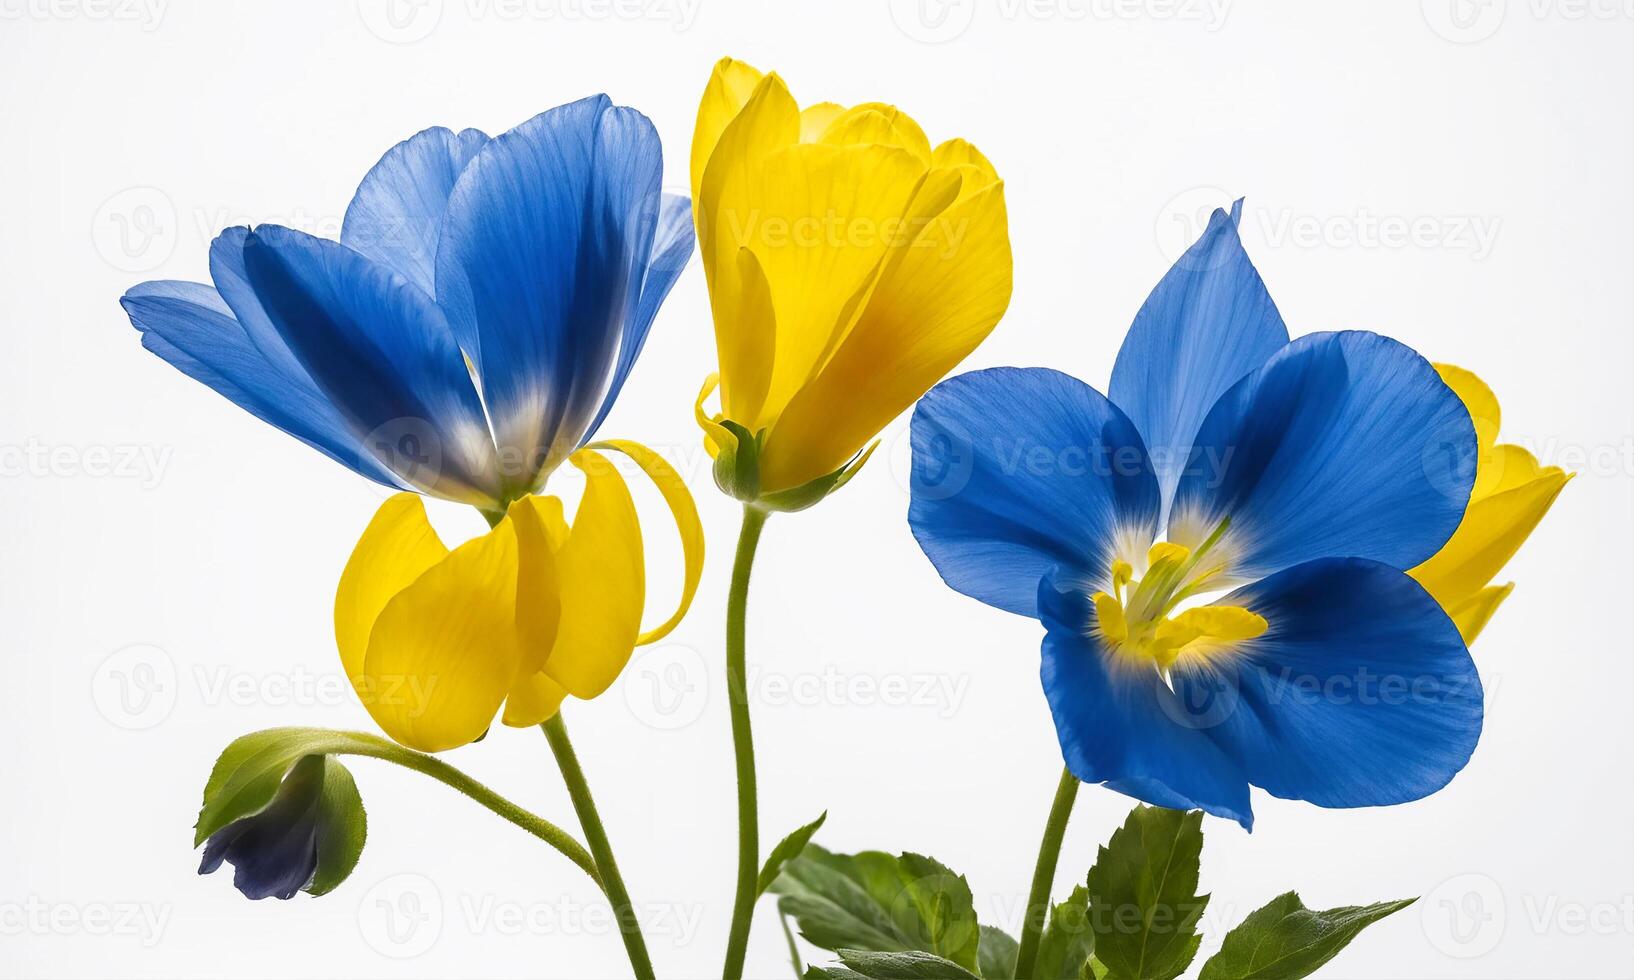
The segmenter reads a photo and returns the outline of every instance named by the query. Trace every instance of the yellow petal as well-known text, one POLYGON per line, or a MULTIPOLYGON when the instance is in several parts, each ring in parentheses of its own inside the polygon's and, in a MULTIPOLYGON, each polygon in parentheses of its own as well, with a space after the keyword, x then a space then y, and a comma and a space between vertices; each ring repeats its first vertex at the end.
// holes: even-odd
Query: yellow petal
POLYGON ((1524 542, 1553 503, 1570 477, 1551 466, 1523 484, 1472 501, 1455 533, 1438 553, 1409 573, 1448 610, 1474 594, 1493 579, 1524 542))
POLYGON ((387 603, 423 573, 446 557, 449 552, 427 520, 422 498, 414 493, 398 493, 382 504, 360 538, 344 570, 337 588, 334 613, 336 639, 344 670, 355 685, 360 681, 371 631, 387 603))
POLYGON ((512 689, 506 702, 502 719, 504 724, 511 727, 531 727, 548 720, 556 714, 568 692, 545 673, 538 672, 521 679, 512 689))
POLYGON ((1499 606, 1515 588, 1513 582, 1500 586, 1490 586, 1448 609, 1448 614, 1457 626, 1466 646, 1471 645, 1499 606))
POLYGON ((1012 286, 1012 261, 1002 183, 952 205, 931 221, 880 278, 855 324, 816 377, 792 398, 770 433, 761 460, 762 486, 769 491, 796 486, 833 471, 961 361, 990 333, 1008 307, 1012 286))
POLYGON ((753 429, 770 422, 813 373, 837 330, 848 328, 855 310, 849 301, 867 285, 900 230, 901 221, 925 173, 923 164, 903 149, 881 145, 843 146, 814 144, 789 146, 767 157, 744 184, 744 196, 730 210, 743 218, 730 230, 755 257, 770 289, 776 330, 770 386, 757 419, 737 418, 732 373, 723 370, 729 416, 753 429))
POLYGON ((932 155, 933 165, 940 168, 963 167, 972 167, 982 178, 968 189, 971 193, 982 190, 999 179, 996 170, 989 160, 972 144, 965 140, 956 138, 944 142, 936 147, 932 155))
POLYGON ((561 501, 553 496, 527 495, 512 503, 508 513, 517 537, 519 570, 517 582, 516 615, 519 649, 518 676, 523 678, 542 670, 554 646, 560 617, 560 585, 555 553, 565 541, 568 533, 561 501))
POLYGON ((1438 363, 1433 365, 1441 378, 1458 396, 1469 412, 1474 423, 1479 445, 1484 453, 1495 444, 1501 421, 1501 411, 1496 396, 1488 385, 1472 372, 1450 364, 1438 363))
POLYGON ((800 122, 797 108, 777 75, 762 78, 748 103, 726 129, 705 173, 694 203, 699 248, 710 293, 721 374, 723 410, 735 420, 752 426, 755 417, 745 414, 745 405, 757 410, 769 386, 775 331, 769 290, 752 255, 745 257, 744 239, 754 233, 768 215, 756 197, 760 169, 768 155, 797 141, 800 122))
POLYGON ((555 644, 543 672, 574 696, 585 700, 599 695, 614 681, 627 662, 638 638, 644 601, 644 573, 642 541, 634 503, 623 480, 608 460, 589 449, 580 449, 568 459, 586 475, 586 487, 567 538, 556 554, 560 586, 561 616, 555 644))
POLYGON ((705 434, 705 446, 711 459, 717 458, 722 447, 731 443, 734 438, 730 431, 718 421, 717 417, 709 414, 703 406, 720 382, 720 376, 717 372, 711 374, 705 379, 694 405, 696 421, 705 434))
POLYGON ((846 111, 843 106, 832 102, 824 102, 811 105, 800 111, 801 126, 800 141, 804 143, 817 142, 831 123, 846 111))
POLYGON ((743 109, 763 74, 748 64, 724 57, 715 65, 701 101, 694 131, 691 156, 691 178, 693 199, 697 200, 707 161, 729 123, 743 109))
POLYGON ((771 289, 758 258, 751 249, 744 247, 737 252, 735 296, 721 291, 715 318, 720 364, 721 404, 726 417, 755 431, 772 382, 777 340, 777 321, 771 289))
POLYGON ((409 747, 432 753, 466 744, 485 733, 516 679, 519 656, 516 627, 517 536, 508 517, 486 534, 455 549, 388 601, 371 630, 362 674, 372 695, 366 703, 371 714, 388 736, 409 747))
POLYGON ((636 463, 655 485, 671 511, 682 545, 684 569, 682 593, 676 610, 667 620, 637 637, 636 645, 652 644, 667 635, 677 626, 688 610, 701 580, 704 557, 704 534, 694 501, 683 479, 664 459, 652 450, 636 442, 624 440, 609 440, 592 444, 591 448, 605 448, 623 453, 636 463))
POLYGON ((821 142, 837 145, 880 144, 908 150, 924 167, 930 167, 932 160, 932 150, 924 131, 912 117, 896 107, 882 103, 864 103, 843 111, 832 119, 819 138, 821 142))

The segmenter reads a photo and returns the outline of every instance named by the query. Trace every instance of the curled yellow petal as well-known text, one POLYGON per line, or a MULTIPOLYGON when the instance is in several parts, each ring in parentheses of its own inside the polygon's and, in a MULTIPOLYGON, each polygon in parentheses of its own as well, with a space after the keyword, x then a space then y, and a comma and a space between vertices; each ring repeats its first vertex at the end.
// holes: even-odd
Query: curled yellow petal
POLYGON ((429 523, 421 496, 405 492, 390 497, 378 510, 360 538, 344 570, 337 588, 334 613, 336 639, 344 670, 355 686, 360 682, 371 630, 389 601, 421 575, 448 555, 448 550, 429 523))
POLYGON ((549 678, 581 700, 596 697, 612 684, 629 659, 639 635, 645 588, 642 542, 637 515, 629 490, 611 462, 589 448, 576 451, 568 460, 586 476, 586 486, 568 534, 556 555, 561 611, 555 643, 543 669, 549 678))
POLYGON ((517 535, 508 517, 486 534, 453 550, 388 601, 371 629, 362 674, 369 693, 364 703, 381 728, 397 742, 422 751, 435 752, 467 744, 486 732, 516 679, 519 656, 516 627, 517 535))
POLYGON ((625 440, 609 440, 593 444, 591 448, 603 448, 617 451, 629 457, 652 481, 664 499, 675 522, 682 546, 684 569, 683 585, 678 607, 670 617, 657 626, 640 634, 635 641, 637 645, 650 644, 668 635, 680 622, 688 610, 701 580, 704 557, 704 532, 691 494, 681 476, 656 452, 636 442, 625 440))

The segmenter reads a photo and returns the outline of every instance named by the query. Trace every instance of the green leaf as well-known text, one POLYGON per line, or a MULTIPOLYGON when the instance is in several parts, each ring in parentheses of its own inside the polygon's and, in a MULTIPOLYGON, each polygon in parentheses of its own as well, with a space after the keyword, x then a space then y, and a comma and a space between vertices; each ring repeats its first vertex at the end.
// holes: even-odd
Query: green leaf
POLYGON ((1014 980, 1016 962, 1019 950, 1018 942, 1006 933, 994 927, 982 925, 980 929, 980 943, 978 951, 978 965, 981 976, 987 980, 1014 980))
POLYGON ((378 754, 379 740, 367 735, 311 728, 277 728, 242 736, 230 744, 218 758, 206 785, 202 807, 195 828, 195 848, 211 835, 235 820, 260 811, 271 802, 286 774, 305 756, 341 753, 378 754))
POLYGON ((846 949, 838 951, 844 967, 811 967, 805 975, 805 980, 923 980, 980 980, 977 975, 946 959, 920 951, 912 951, 885 953, 846 949))
POLYGON ((909 853, 896 857, 877 851, 848 855, 833 854, 814 844, 807 844, 799 856, 788 862, 769 890, 780 895, 779 910, 796 920, 803 938, 824 949, 883 952, 922 951, 946 958, 968 971, 976 969, 981 935, 967 881, 933 859, 909 853))
POLYGON ((1358 907, 1342 907, 1318 912, 1305 907, 1296 892, 1287 892, 1253 913, 1227 935, 1220 950, 1204 965, 1199 980, 1294 980, 1311 975, 1352 941, 1362 929, 1414 903, 1414 898, 1358 907))
POLYGON ((772 850, 761 871, 758 881, 757 896, 766 892, 777 878, 785 864, 799 856, 816 832, 826 820, 827 814, 825 810, 817 819, 799 828, 787 836, 772 850))
POLYGON ((1066 900, 1053 906, 1041 937, 1034 972, 1034 980, 1078 980, 1094 947, 1094 936, 1089 919, 1089 895, 1086 888, 1078 886, 1066 900))
POLYGON ((1099 854, 1087 880, 1095 957, 1108 968, 1110 980, 1172 980, 1183 972, 1195 956, 1201 939, 1196 929, 1209 897, 1196 895, 1202 839, 1200 810, 1192 813, 1138 805, 1099 854))

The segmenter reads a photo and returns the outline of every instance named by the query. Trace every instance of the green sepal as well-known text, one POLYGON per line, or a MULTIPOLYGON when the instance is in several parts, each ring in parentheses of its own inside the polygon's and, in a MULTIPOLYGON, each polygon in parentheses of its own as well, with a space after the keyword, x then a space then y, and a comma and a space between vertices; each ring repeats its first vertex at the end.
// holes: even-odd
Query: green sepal
POLYGON ((1186 812, 1138 805, 1098 854, 1096 863, 1087 876, 1087 888, 1095 958, 1105 965, 1112 980, 1174 980, 1192 961, 1202 940, 1196 929, 1209 897, 1197 895, 1202 840, 1201 811, 1186 812))
POLYGON ((768 429, 753 434, 744 426, 727 418, 717 423, 731 435, 730 440, 718 445, 713 467, 714 480, 721 491, 729 496, 767 511, 778 512, 793 512, 807 509, 841 488, 858 472, 879 445, 878 439, 838 469, 799 486, 765 494, 761 493, 760 459, 764 449, 768 429))
POLYGON ((1295 892, 1287 892, 1249 915, 1242 923, 1228 933, 1221 948, 1203 967, 1198 980, 1295 980, 1311 975, 1350 943, 1362 929, 1414 903, 1414 898, 1359 907, 1343 907, 1322 911, 1308 910, 1295 892))
POLYGON ((796 512, 813 506, 848 483, 868 460, 880 443, 876 440, 844 466, 828 474, 793 488, 765 495, 757 501, 758 507, 777 512, 796 512))
POLYGON ((744 426, 731 420, 722 420, 718 423, 734 437, 731 443, 718 446, 718 453, 714 461, 713 474, 718 487, 729 496, 749 504, 757 501, 760 495, 759 458, 766 432, 752 433, 744 426))

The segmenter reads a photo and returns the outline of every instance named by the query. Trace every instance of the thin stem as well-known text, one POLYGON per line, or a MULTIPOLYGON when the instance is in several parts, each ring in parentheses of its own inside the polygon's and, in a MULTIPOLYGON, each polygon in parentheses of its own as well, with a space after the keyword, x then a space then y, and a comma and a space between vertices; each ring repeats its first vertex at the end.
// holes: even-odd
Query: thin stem
POLYGON ((347 754, 381 759, 429 776, 462 793, 502 818, 534 835, 562 854, 584 871, 602 888, 602 877, 591 854, 574 838, 564 830, 512 802, 461 771, 435 757, 416 752, 368 734, 347 732, 347 744, 333 749, 331 754, 347 754))
POLYGON ((1042 934, 1048 915, 1051 890, 1055 876, 1062 843, 1080 783, 1070 771, 1064 768, 1039 848, 1018 951, 1014 976, 1019 980, 1031 980, 1042 934))
POLYGON ((781 927, 788 946, 789 953, 795 976, 798 980, 804 976, 804 968, 798 946, 793 933, 789 925, 788 917, 779 909, 779 918, 781 927))
POLYGON ((759 861, 756 777, 747 687, 745 628, 750 574, 762 529, 768 512, 745 505, 728 600, 727 617, 727 682, 738 788, 739 851, 735 901, 722 980, 741 980, 753 911, 758 894, 759 861))
POLYGON ((559 710, 542 727, 567 787, 601 877, 604 892, 610 901, 633 969, 638 980, 653 980, 654 974, 636 913, 618 868, 586 779, 570 740, 559 710))

